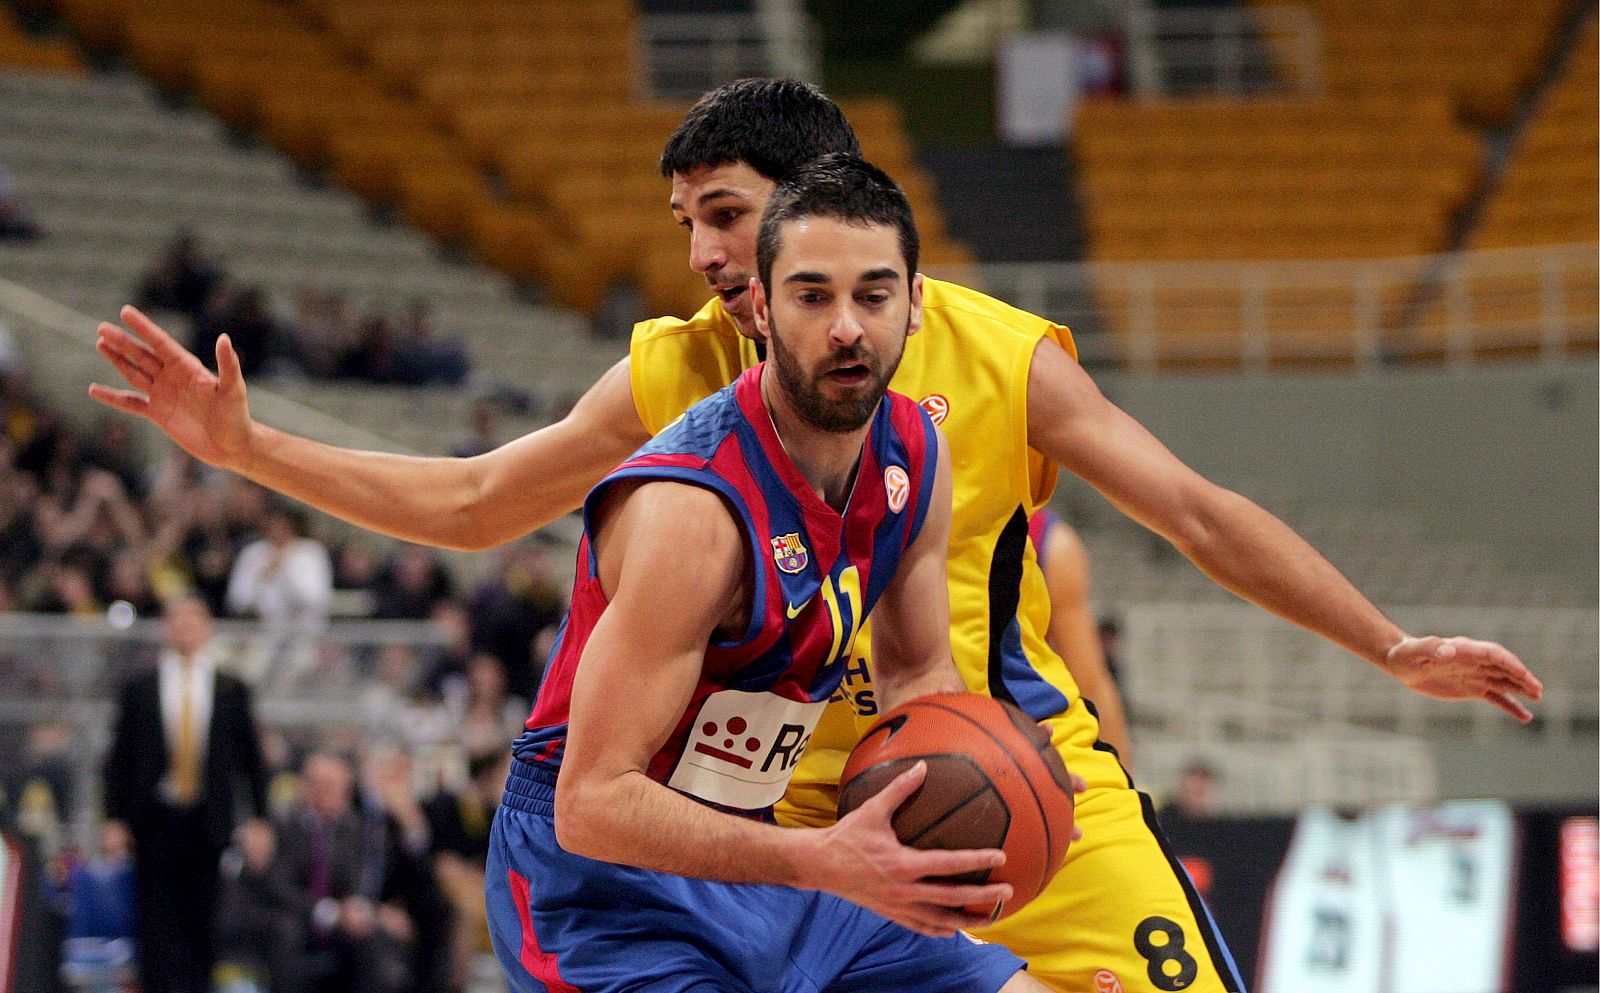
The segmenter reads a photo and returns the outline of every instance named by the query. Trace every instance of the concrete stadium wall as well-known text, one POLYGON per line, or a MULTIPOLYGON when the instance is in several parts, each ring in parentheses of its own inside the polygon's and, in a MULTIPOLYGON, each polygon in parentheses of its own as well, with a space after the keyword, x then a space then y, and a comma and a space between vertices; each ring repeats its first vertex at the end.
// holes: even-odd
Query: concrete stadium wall
POLYGON ((1254 496, 1253 486, 1269 507, 1274 499, 1340 501, 1401 511, 1432 531, 1460 534, 1470 542, 1491 547, 1505 567, 1528 573, 1554 573, 1594 586, 1597 574, 1597 492, 1600 409, 1595 362, 1579 361, 1552 366, 1527 365, 1428 370, 1384 370, 1366 374, 1190 375, 1150 378, 1110 372, 1097 375, 1101 388, 1189 463, 1214 480, 1254 496))

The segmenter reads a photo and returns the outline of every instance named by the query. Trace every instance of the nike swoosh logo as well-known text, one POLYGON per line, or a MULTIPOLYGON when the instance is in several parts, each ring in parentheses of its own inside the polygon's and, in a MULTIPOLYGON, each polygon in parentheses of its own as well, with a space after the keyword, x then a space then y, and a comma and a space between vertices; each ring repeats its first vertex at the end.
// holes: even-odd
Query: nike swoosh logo
POLYGON ((787 619, 792 620, 798 616, 812 600, 808 598, 798 605, 786 604, 786 615, 787 619))

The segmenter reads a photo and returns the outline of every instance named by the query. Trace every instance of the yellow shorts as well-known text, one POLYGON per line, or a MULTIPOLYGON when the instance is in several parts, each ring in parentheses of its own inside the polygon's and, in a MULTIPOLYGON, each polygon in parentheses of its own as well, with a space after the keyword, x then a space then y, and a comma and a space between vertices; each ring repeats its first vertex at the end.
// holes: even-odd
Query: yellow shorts
MULTIPOLYGON (((1084 837, 1070 848, 1064 866, 1044 891, 1024 908, 991 927, 973 932, 976 937, 1003 945, 1027 961, 1029 974, 1062 993, 1188 993, 1239 993, 1244 987, 1214 924, 1177 861, 1167 853, 1148 798, 1134 789, 1110 748, 1096 746, 1098 726, 1081 698, 1052 723, 1052 737, 1069 769, 1087 780, 1090 789, 1077 798, 1076 819, 1084 837)), ((839 774, 858 735, 853 714, 842 704, 829 705, 777 811, 780 824, 819 828, 835 821, 839 774)))

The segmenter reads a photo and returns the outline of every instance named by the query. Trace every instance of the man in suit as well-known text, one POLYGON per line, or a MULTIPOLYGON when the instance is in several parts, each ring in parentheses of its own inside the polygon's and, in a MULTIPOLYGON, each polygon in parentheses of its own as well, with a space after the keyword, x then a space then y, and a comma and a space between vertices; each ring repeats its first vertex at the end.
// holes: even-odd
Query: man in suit
POLYGON ((249 688, 237 679, 218 670, 210 611, 198 598, 171 600, 162 615, 165 646, 155 671, 131 678, 121 693, 112 747, 104 770, 106 814, 112 831, 132 841, 139 905, 141 968, 144 993, 206 993, 213 961, 212 930, 220 854, 230 842, 242 813, 260 819, 266 810, 266 782, 249 688))
POLYGON ((299 988, 327 993, 396 993, 413 985, 415 942, 422 925, 429 927, 432 937, 442 937, 448 926, 429 904, 439 904, 437 895, 424 902, 417 890, 425 863, 395 840, 399 825, 383 810, 362 809, 356 802, 355 773, 349 760, 329 750, 309 755, 302 769, 301 802, 277 824, 277 849, 273 864, 277 892, 284 896, 286 910, 299 922, 302 936, 299 988))

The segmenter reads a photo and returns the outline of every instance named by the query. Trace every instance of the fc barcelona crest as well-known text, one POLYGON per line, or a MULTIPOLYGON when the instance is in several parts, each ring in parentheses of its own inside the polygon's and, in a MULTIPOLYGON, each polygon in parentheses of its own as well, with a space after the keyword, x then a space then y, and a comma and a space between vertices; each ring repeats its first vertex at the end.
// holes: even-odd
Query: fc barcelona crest
POLYGON ((771 542, 775 563, 780 571, 790 574, 799 574, 807 565, 810 558, 798 532, 772 537, 771 542))

